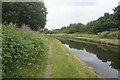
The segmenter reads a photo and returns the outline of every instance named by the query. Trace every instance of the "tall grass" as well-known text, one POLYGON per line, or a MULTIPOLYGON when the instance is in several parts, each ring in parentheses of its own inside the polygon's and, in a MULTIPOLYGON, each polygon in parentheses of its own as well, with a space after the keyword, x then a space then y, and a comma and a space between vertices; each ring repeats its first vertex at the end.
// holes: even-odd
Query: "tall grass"
POLYGON ((99 39, 120 39, 120 33, 118 32, 114 32, 104 31, 106 32, 102 32, 97 34, 66 34, 62 35, 65 36, 78 37, 88 38, 99 39))
POLYGON ((101 33, 100 33, 97 35, 101 38, 114 39, 120 39, 120 33, 118 32, 112 32, 106 31, 101 33))

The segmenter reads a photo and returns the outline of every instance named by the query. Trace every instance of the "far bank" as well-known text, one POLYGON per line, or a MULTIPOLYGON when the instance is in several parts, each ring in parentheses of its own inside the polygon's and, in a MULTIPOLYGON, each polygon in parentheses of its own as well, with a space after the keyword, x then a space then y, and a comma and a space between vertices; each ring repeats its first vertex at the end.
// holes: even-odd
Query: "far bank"
POLYGON ((86 37, 86 35, 82 35, 81 37, 81 35, 71 34, 51 34, 50 36, 57 38, 65 38, 71 40, 76 41, 80 42, 78 41, 83 41, 88 43, 99 44, 109 46, 116 47, 120 47, 119 41, 120 41, 119 39, 110 39, 104 38, 100 38, 96 35, 89 35, 88 33, 86 37))

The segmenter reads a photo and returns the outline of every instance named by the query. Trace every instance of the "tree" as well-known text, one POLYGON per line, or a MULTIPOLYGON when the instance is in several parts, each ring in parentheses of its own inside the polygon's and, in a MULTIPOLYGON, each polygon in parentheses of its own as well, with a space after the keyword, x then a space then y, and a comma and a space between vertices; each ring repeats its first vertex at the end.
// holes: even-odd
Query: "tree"
POLYGON ((85 25, 81 23, 77 23, 71 24, 70 25, 66 27, 62 27, 61 29, 57 30, 58 29, 54 30, 52 30, 56 33, 66 33, 70 34, 77 33, 86 33, 97 34, 101 32, 108 31, 111 29, 112 29, 116 28, 117 29, 115 30, 120 29, 120 6, 118 6, 114 9, 114 13, 113 14, 105 13, 103 13, 105 14, 96 20, 89 22, 85 25))
POLYGON ((46 9, 43 2, 5 2, 3 3, 2 4, 2 21, 3 19, 2 23, 8 24, 12 22, 13 23, 19 25, 17 26, 22 26, 22 24, 24 24, 31 28, 33 30, 38 30, 38 28, 44 28, 46 23, 46 16, 47 14, 46 9))
POLYGON ((119 29, 120 27, 120 5, 118 5, 114 10, 114 14, 113 15, 114 17, 117 22, 117 25, 119 29))
POLYGON ((103 16, 98 19, 94 21, 89 22, 86 26, 86 30, 88 33, 92 33, 96 34, 100 32, 107 31, 108 31, 112 28, 117 28, 117 23, 115 19, 113 18, 113 14, 105 13, 104 16, 103 16), (88 30, 87 31, 87 29, 88 29, 88 30))

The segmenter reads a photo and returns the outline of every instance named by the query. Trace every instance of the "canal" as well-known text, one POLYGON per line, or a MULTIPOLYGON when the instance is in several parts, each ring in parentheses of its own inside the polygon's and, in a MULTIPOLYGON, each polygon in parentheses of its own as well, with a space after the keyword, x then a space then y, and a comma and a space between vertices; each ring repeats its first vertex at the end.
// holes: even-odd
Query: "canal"
POLYGON ((95 69, 97 74, 104 78, 118 78, 118 72, 120 68, 118 66, 118 50, 119 48, 112 47, 108 46, 98 45, 100 44, 94 44, 82 42, 78 42, 70 40, 64 39, 58 39, 67 47, 76 55, 81 59, 89 65, 87 66, 89 66, 95 69))

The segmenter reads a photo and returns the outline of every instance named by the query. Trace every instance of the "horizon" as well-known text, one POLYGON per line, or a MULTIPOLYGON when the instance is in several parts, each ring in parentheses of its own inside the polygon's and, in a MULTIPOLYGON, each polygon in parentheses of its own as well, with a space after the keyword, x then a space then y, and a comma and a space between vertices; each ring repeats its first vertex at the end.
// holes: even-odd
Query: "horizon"
POLYGON ((45 28, 50 29, 48 30, 58 29, 62 28, 64 26, 68 26, 70 24, 75 23, 79 23, 86 24, 91 21, 96 20, 100 17, 104 15, 104 13, 108 13, 112 14, 113 13, 113 9, 118 6, 118 4, 119 0, 94 0, 90 1, 86 0, 85 1, 77 0, 65 0, 67 1, 59 0, 60 1, 52 0, 45 0, 44 2, 47 9, 48 14, 47 15, 47 22, 45 28), (90 12, 92 14, 87 14, 90 12), (107 3, 107 8, 106 6, 107 3), (92 16, 93 15, 95 16, 92 16))

